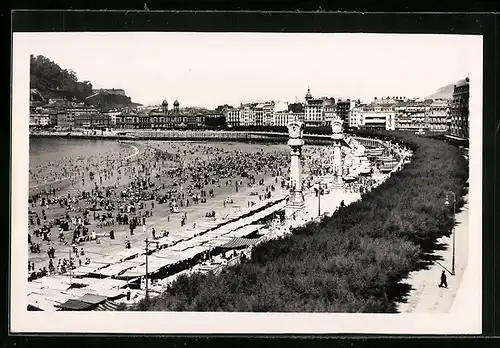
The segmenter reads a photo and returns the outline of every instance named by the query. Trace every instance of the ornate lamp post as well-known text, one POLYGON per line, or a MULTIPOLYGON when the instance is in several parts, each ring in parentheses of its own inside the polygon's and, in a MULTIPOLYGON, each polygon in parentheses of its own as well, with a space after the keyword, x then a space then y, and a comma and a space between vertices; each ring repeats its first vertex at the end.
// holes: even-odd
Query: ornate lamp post
POLYGON ((342 160, 341 147, 343 142, 343 138, 342 121, 338 116, 331 121, 332 135, 331 137, 333 141, 334 153, 334 159, 333 164, 334 186, 339 187, 343 187, 342 170, 342 160))
POLYGON ((453 198, 453 218, 452 237, 452 267, 451 274, 455 276, 455 240, 456 242, 455 233, 456 212, 456 197, 454 192, 452 191, 448 191, 445 203, 446 206, 450 205, 450 202, 448 198, 448 194, 450 194, 453 198))
POLYGON ((290 195, 287 207, 296 210, 302 209, 305 205, 304 201, 302 179, 302 167, 301 163, 302 147, 305 144, 302 138, 304 125, 303 122, 296 120, 291 120, 288 125, 289 137, 288 144, 291 148, 290 187, 290 195))

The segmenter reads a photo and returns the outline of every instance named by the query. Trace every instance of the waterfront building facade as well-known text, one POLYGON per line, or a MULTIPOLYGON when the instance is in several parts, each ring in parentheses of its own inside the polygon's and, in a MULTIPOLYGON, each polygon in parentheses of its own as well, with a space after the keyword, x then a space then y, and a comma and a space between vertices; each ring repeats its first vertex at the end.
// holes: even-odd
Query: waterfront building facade
POLYGON ((449 127, 449 101, 445 99, 436 99, 438 100, 433 100, 429 108, 428 114, 427 129, 433 132, 446 132, 449 127))
POLYGON ((255 125, 255 114, 253 110, 256 104, 248 103, 246 104, 242 104, 241 106, 240 121, 240 125, 243 126, 251 126, 255 125))
POLYGON ((235 127, 240 126, 240 122, 241 116, 240 117, 241 109, 239 108, 229 108, 224 111, 224 115, 226 120, 226 124, 230 127, 235 127))
POLYGON ((110 126, 113 127, 116 125, 116 116, 118 116, 121 112, 120 110, 116 109, 106 109, 101 111, 103 115, 106 115, 110 120, 110 126))
POLYGON ((411 100, 398 103, 395 108, 396 110, 396 129, 401 130, 405 130, 416 131, 421 129, 426 130, 429 128, 428 117, 431 105, 434 102, 432 100, 416 101, 411 100))
POLYGON ((359 119, 357 122, 357 128, 368 129, 379 129, 394 130, 396 125, 395 118, 395 109, 394 104, 386 103, 372 103, 362 107, 359 113, 359 119))
POLYGON ((304 122, 305 118, 305 113, 303 112, 297 112, 289 111, 289 123, 292 119, 293 120, 300 122, 304 122))
POLYGON ((467 77, 466 79, 458 81, 454 86, 454 90, 450 106, 450 126, 449 130, 451 135, 460 139, 469 140, 469 78, 467 77))
POLYGON ((326 126, 333 119, 337 116, 336 103, 335 99, 326 97, 317 98, 313 98, 309 88, 305 97, 304 114, 304 121, 305 127, 315 127, 326 126))
POLYGON ((366 104, 359 104, 351 109, 349 114, 348 121, 348 127, 351 128, 359 128, 359 127, 361 123, 361 115, 366 104))
POLYGON ((205 124, 205 119, 208 118, 216 118, 222 116, 219 114, 211 114, 207 115, 197 114, 189 114, 185 119, 187 128, 199 128, 204 126, 205 124))
POLYGON ((348 100, 343 100, 339 99, 336 103, 336 113, 341 120, 343 121, 344 125, 348 125, 349 123, 349 119, 351 111, 354 107, 355 107, 356 103, 354 100, 346 99, 348 100))
POLYGON ((322 106, 322 110, 324 115, 324 123, 329 124, 338 117, 337 105, 334 98, 328 98, 326 99, 325 99, 322 106))
POLYGON ((274 112, 273 123, 274 126, 279 127, 287 127, 287 126, 289 122, 289 118, 290 112, 287 110, 280 110, 274 112))
POLYGON ((129 110, 124 110, 121 114, 116 117, 117 120, 116 127, 120 129, 135 129, 139 121, 138 120, 138 114, 129 110))
POLYGON ((58 112, 57 117, 57 126, 64 129, 72 129, 74 126, 74 115, 63 110, 63 111, 58 112))
POLYGON ((109 117, 101 114, 92 114, 79 114, 74 116, 74 124, 75 128, 96 129, 102 129, 110 127, 109 117))
POLYGON ((273 126, 273 116, 275 105, 275 103, 276 102, 273 101, 269 102, 263 103, 263 126, 273 126))
POLYGON ((263 126, 264 122, 264 112, 263 107, 264 109, 264 104, 260 103, 253 108, 252 107, 253 117, 251 118, 253 121, 254 122, 250 125, 259 126, 263 126))
POLYGON ((44 113, 36 114, 38 113, 34 113, 29 115, 29 126, 32 127, 46 127, 51 125, 51 118, 49 114, 48 113, 44 113))
POLYGON ((323 109, 323 105, 324 99, 320 98, 321 99, 315 99, 311 98, 306 101, 305 108, 305 127, 317 127, 321 126, 325 124, 325 119, 323 109))

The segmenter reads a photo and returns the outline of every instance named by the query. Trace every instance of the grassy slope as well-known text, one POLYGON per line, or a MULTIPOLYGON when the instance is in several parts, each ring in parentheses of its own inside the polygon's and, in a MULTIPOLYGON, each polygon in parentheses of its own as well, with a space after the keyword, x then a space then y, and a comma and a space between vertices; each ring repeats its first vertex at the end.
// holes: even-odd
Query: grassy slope
POLYGON ((333 217, 295 230, 292 236, 258 246, 254 251, 252 259, 241 265, 229 268, 219 275, 196 275, 190 278, 182 277, 165 293, 149 303, 141 303, 137 309, 185 311, 290 311, 315 312, 394 312, 396 308, 392 291, 396 283, 417 267, 422 253, 431 251, 434 239, 450 232, 452 221, 449 212, 444 205, 446 190, 454 190, 458 198, 465 194, 464 186, 468 173, 467 164, 457 148, 442 141, 418 137, 412 134, 396 132, 391 133, 378 133, 396 137, 415 150, 412 162, 358 202, 337 212, 333 217))

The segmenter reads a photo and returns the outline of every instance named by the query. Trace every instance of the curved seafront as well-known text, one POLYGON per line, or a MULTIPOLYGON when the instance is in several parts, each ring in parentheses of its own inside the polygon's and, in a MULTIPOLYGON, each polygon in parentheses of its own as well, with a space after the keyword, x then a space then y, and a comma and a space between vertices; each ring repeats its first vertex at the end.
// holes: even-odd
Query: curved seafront
POLYGON ((42 191, 47 187, 65 192, 80 189, 89 188, 90 181, 87 181, 87 185, 81 180, 85 172, 97 172, 100 168, 106 170, 120 166, 124 166, 140 153, 140 146, 131 142, 118 142, 110 140, 80 139, 53 137, 47 138, 30 137, 29 178, 29 190, 31 194, 42 191))
MULTIPOLYGON (((30 137, 37 138, 95 139, 107 140, 130 141, 145 140, 143 141, 154 140, 195 141, 206 141, 229 142, 237 141, 242 142, 271 143, 286 143, 288 137, 288 133, 269 132, 259 131, 236 131, 214 130, 157 130, 153 131, 149 130, 124 130, 120 131, 73 131, 69 132, 45 131, 38 131, 30 133, 30 137)), ((310 144, 331 144, 332 141, 329 135, 311 134, 305 134, 304 137, 310 144)))
MULTIPOLYGON (((39 288, 49 279, 56 282, 85 285, 98 282, 96 278, 114 279, 116 288, 96 289, 92 286, 82 289, 65 289, 63 298, 74 298, 87 291, 122 295, 126 284, 133 284, 141 273, 134 268, 144 267, 145 236, 158 241, 150 258, 150 272, 159 272, 159 266, 163 247, 193 250, 191 244, 210 235, 221 241, 231 237, 227 234, 231 229, 233 238, 259 232, 259 243, 287 234, 290 229, 317 218, 316 200, 313 196, 311 187, 306 193, 306 213, 298 219, 271 225, 259 221, 282 210, 287 191, 289 151, 285 144, 263 146, 258 144, 145 141, 126 142, 127 155, 116 155, 105 140, 101 151, 84 151, 89 155, 85 168, 75 166, 75 159, 64 157, 60 161, 71 162, 73 170, 82 177, 70 187, 49 186, 46 192, 39 190, 30 202, 30 239, 42 249, 29 251, 31 286, 35 289, 30 298, 42 301, 39 288), (80 231, 59 230, 55 227, 50 228, 54 219, 64 219, 65 214, 80 231), (148 187, 157 189, 153 196, 144 196, 148 187), (48 277, 40 269, 54 268, 48 277), (40 232, 46 224, 49 230, 48 236, 40 232), (95 170, 94 179, 89 179, 89 173, 95 170), (128 222, 122 221, 126 214, 128 222), (217 237, 221 232, 225 237, 217 237)), ((350 184, 341 196, 330 191, 323 198, 323 214, 331 214, 342 201, 347 205, 359 199, 361 190, 368 190, 384 181, 390 174, 377 174, 362 186, 350 184)), ((319 180, 327 174, 329 151, 326 147, 305 146, 304 156, 309 174, 319 180)), ((213 270, 238 261, 241 254, 250 257, 252 246, 235 252, 221 264, 214 262, 200 264, 196 257, 190 267, 174 265, 190 272, 198 272, 208 267, 213 270)), ((149 286, 160 290, 186 271, 178 271, 149 286)), ((132 303, 144 297, 144 284, 133 290, 132 303)), ((207 251, 210 259, 211 248, 194 247, 203 258, 207 251)), ((49 306, 45 300, 44 309, 55 310, 56 301, 49 306)), ((42 166, 48 174, 56 172, 42 166)), ((156 279, 162 279, 158 273, 156 279)))

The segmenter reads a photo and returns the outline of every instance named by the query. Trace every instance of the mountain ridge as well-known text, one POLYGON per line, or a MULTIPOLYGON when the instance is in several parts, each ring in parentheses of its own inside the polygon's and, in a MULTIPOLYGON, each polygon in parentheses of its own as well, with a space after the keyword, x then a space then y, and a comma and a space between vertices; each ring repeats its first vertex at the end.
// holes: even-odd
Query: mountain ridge
POLYGON ((454 84, 450 84, 443 86, 438 89, 433 93, 426 97, 426 99, 451 99, 453 95, 454 88, 454 84))

